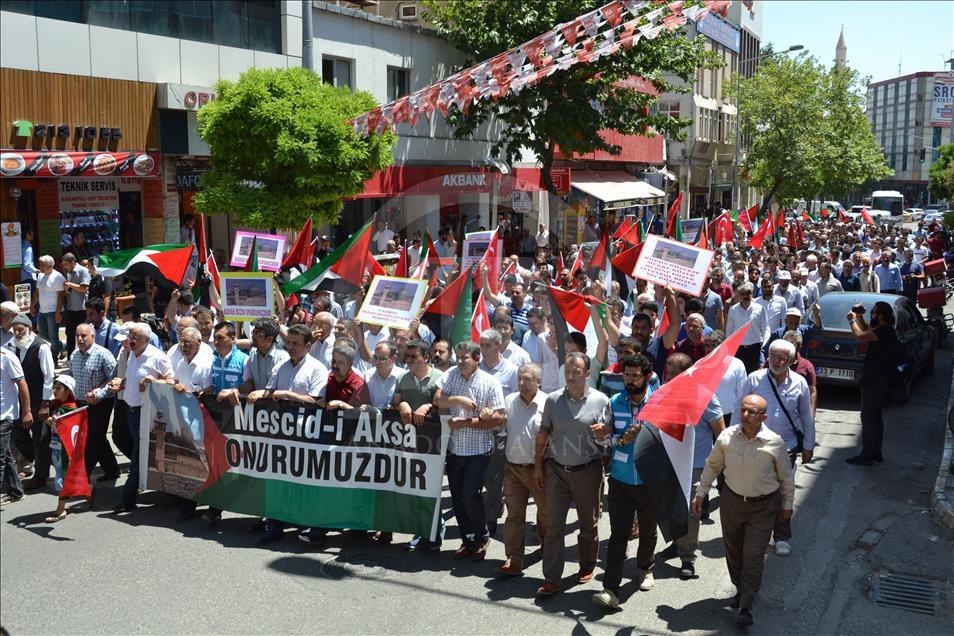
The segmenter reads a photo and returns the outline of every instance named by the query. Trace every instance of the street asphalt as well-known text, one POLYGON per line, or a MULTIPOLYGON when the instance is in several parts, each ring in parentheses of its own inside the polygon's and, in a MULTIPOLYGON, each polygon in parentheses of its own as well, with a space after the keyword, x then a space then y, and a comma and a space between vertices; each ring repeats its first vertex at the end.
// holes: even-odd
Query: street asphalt
MULTIPOLYGON (((595 580, 582 586, 575 583, 575 536, 569 542, 565 592, 545 601, 533 598, 541 581, 540 551, 528 528, 529 566, 523 578, 503 578, 495 572, 504 560, 502 544, 495 540, 484 563, 453 561, 450 554, 459 544, 445 489, 449 536, 441 553, 408 552, 408 536, 397 535, 392 546, 333 534, 325 550, 313 550, 297 542, 290 530, 282 542, 258 548, 251 518, 228 513, 214 529, 197 518, 178 521, 174 501, 158 493, 145 493, 138 511, 117 517, 108 512, 118 499, 120 483, 101 492, 92 512, 83 501, 72 504, 75 513, 56 526, 42 523, 57 501, 52 491, 32 495, 0 512, 0 622, 12 634, 367 634, 390 633, 413 634, 600 634, 715 633, 735 630, 717 511, 700 529, 701 551, 695 580, 680 581, 677 561, 657 562, 655 589, 640 593, 631 578, 624 578, 623 609, 609 613, 592 605, 590 596, 601 588, 602 562, 595 580)), ((954 619, 954 542, 940 536, 928 513, 931 487, 939 465, 952 368, 950 347, 937 353, 934 373, 920 377, 910 404, 886 408, 885 464, 862 468, 844 464, 859 442, 858 391, 822 387, 818 414, 819 446, 811 465, 798 468, 792 556, 781 558, 767 552, 764 585, 755 607, 752 634, 950 634, 954 619), (923 580, 922 601, 933 615, 878 605, 875 596, 886 587, 880 575, 906 575, 923 580)), ((608 514, 600 521, 601 559, 609 532, 608 514)), ((630 558, 623 576, 634 577, 637 569, 630 558)))

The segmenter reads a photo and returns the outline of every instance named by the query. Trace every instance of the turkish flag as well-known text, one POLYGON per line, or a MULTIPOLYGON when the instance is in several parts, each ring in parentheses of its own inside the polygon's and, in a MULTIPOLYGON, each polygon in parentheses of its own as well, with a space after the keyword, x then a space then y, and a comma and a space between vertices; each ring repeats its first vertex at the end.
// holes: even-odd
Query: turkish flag
POLYGON ((62 498, 77 496, 91 497, 91 487, 88 479, 85 461, 85 454, 88 430, 87 413, 87 407, 82 407, 55 418, 57 434, 62 445, 62 449, 68 459, 68 466, 65 472, 62 489, 59 494, 62 498))
POLYGON ((734 231, 731 217, 728 212, 724 212, 713 221, 714 231, 712 232, 713 238, 713 242, 717 247, 734 240, 734 231))
POLYGON ((387 276, 387 273, 379 262, 375 258, 368 250, 367 257, 367 270, 371 275, 372 277, 377 276, 387 276))
POLYGON ((735 354, 751 324, 747 323, 715 349, 677 377, 670 380, 652 394, 648 402, 640 412, 639 418, 655 424, 661 431, 666 432, 680 440, 682 436, 682 426, 695 426, 698 422, 726 373, 735 354))
POLYGON ((670 324, 670 320, 669 316, 668 307, 664 307, 663 311, 663 315, 655 333, 656 337, 662 336, 668 329, 670 324))
POLYGON ((632 224, 631 218, 627 216, 614 233, 612 237, 613 240, 617 240, 621 238, 630 228, 632 224))
POLYGON ((762 223, 749 240, 749 246, 756 249, 760 249, 763 243, 771 225, 771 216, 762 223))
POLYGON ((868 212, 866 206, 863 206, 861 212, 861 218, 864 223, 873 226, 877 224, 875 222, 868 212))
MULTIPOLYGON (((498 235, 499 230, 495 230, 491 237, 488 247, 477 268, 477 276, 479 276, 480 266, 486 264, 488 267, 488 281, 492 292, 495 294, 499 293, 499 287, 498 283, 499 279, 500 258, 498 242, 499 242, 498 235)), ((477 278, 478 283, 481 278, 477 278)))
POLYGON ((471 324, 471 340, 476 343, 480 343, 480 334, 486 329, 490 328, 490 323, 484 291, 483 288, 480 292, 475 306, 471 324))
POLYGON ((681 209, 682 197, 682 192, 680 192, 668 211, 667 216, 666 236, 672 238, 676 238, 677 228, 676 221, 678 217, 679 210, 681 209))
POLYGON ((797 248, 798 244, 797 232, 796 229, 795 224, 790 224, 788 228, 787 241, 790 248, 797 248))
POLYGON ((408 261, 407 248, 406 244, 402 245, 399 250, 399 257, 394 270, 394 277, 408 277, 408 261))

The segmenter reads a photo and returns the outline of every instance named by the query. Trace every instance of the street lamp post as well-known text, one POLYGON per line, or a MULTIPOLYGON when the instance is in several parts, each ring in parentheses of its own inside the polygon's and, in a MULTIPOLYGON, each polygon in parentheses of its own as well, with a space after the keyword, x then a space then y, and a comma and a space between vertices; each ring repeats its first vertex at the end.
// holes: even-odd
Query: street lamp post
POLYGON ((735 154, 733 167, 732 203, 734 209, 738 209, 740 202, 739 164, 740 158, 740 132, 741 110, 740 106, 741 90, 741 69, 744 64, 762 59, 785 54, 791 52, 802 50, 804 45, 792 45, 788 49, 764 55, 760 55, 744 60, 739 61, 735 80, 736 86, 736 112, 735 135, 735 154))

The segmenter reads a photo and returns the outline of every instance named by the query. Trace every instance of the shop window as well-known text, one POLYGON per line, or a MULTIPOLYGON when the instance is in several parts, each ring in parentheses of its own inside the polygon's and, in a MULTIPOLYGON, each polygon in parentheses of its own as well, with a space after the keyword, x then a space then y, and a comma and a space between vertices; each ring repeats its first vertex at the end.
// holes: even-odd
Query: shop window
POLYGON ((346 86, 350 89, 353 89, 351 79, 352 75, 351 70, 352 66, 350 61, 337 58, 323 57, 322 62, 322 78, 323 82, 338 87, 346 86))
POLYGON ((185 39, 206 42, 213 42, 212 6, 207 2, 200 0, 174 0, 171 9, 171 17, 174 30, 178 37, 185 39))
POLYGON ((130 27, 130 9, 129 2, 123 1, 118 2, 114 0, 87 0, 87 20, 89 24, 105 27, 128 30, 130 27))
POLYGON ((387 75, 388 83, 388 101, 392 101, 409 94, 409 69, 394 67, 388 67, 387 75))
POLYGON ((675 118, 680 118, 680 102, 658 102, 658 114, 675 118))

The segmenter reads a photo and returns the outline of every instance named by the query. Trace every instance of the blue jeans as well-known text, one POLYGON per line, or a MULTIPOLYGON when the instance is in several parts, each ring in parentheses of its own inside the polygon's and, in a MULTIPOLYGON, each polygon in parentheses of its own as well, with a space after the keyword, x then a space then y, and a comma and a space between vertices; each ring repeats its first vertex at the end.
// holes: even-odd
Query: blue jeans
POLYGON ((486 542, 489 538, 482 492, 484 485, 484 477, 490 457, 490 453, 482 455, 469 456, 447 455, 446 469, 452 500, 453 509, 464 546, 479 546, 486 542))
POLYGON ((141 407, 128 407, 127 424, 133 443, 132 454, 130 460, 129 475, 123 487, 120 504, 124 506, 130 506, 136 503, 139 485, 140 439, 140 423, 141 407))
POLYGON ((50 343, 52 355, 55 363, 59 356, 63 348, 63 344, 59 339, 59 326, 55 318, 55 312, 41 313, 37 314, 37 324, 39 335, 50 343))

